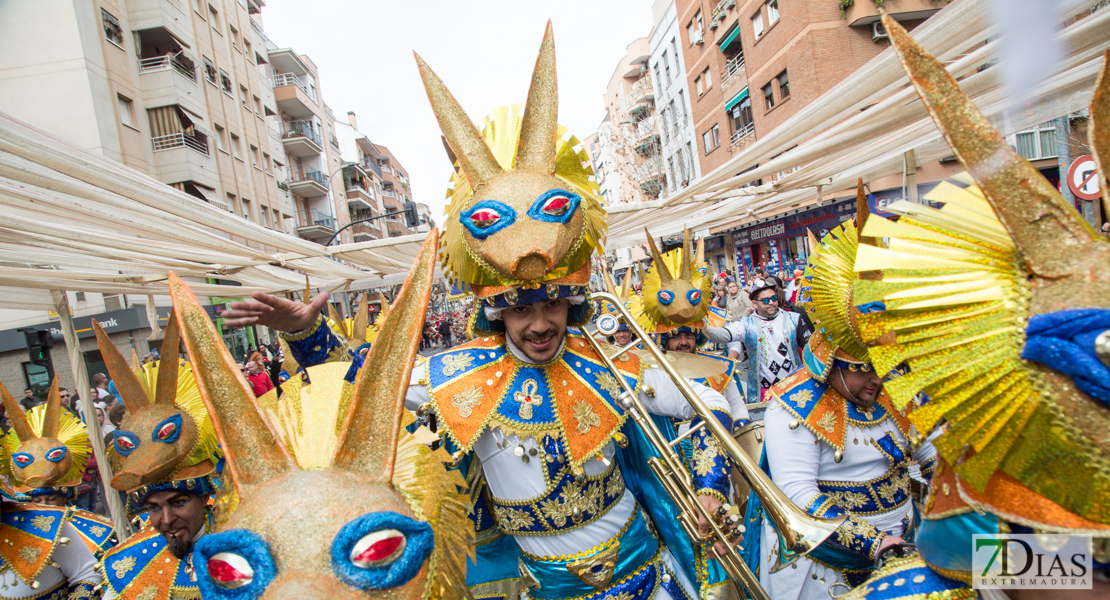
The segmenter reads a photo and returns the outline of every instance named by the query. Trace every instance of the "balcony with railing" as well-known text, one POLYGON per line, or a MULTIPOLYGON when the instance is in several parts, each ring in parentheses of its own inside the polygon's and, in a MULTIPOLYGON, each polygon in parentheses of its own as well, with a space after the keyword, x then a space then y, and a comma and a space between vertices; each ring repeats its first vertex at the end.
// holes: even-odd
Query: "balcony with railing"
MULTIPOLYGON (((383 237, 381 229, 376 226, 377 221, 373 221, 366 223, 358 223, 351 226, 354 241, 359 242, 372 241, 383 237)), ((369 217, 360 217, 364 219, 369 217)))
POLYGON ((339 149, 339 142, 335 134, 329 131, 329 142, 334 148, 339 149))
POLYGON ((305 166, 289 168, 288 186, 290 191, 303 198, 316 198, 326 196, 328 191, 328 180, 326 175, 313 167, 305 165, 305 166))
POLYGON ((318 209, 310 209, 298 211, 298 221, 297 234, 302 237, 310 240, 321 241, 325 241, 335 234, 337 226, 337 222, 334 216, 328 213, 318 209))
POLYGON ((351 181, 348 185, 346 191, 346 197, 349 209, 354 210, 373 210, 376 205, 373 190, 366 186, 361 185, 355 181, 351 181))
POLYGON ((632 85, 629 90, 624 96, 624 107, 629 114, 635 114, 649 109, 654 100, 654 91, 652 87, 650 78, 644 77, 632 85))
POLYGON ((396 198, 397 196, 395 192, 391 189, 383 189, 381 194, 385 197, 390 198, 396 198))
POLYGON ((729 145, 734 146, 738 144, 747 137, 754 134, 754 122, 749 122, 740 126, 731 136, 729 145))
POLYGON ((282 122, 282 133, 281 138, 286 151, 291 155, 303 158, 307 158, 319 156, 323 150, 321 134, 313 121, 304 120, 282 122))
POLYGON ((292 116, 303 119, 313 115, 318 105, 315 87, 298 75, 291 73, 275 73, 274 82, 274 88, 275 100, 280 108, 292 116))
POLYGON ((656 117, 652 116, 635 123, 635 138, 637 143, 643 143, 650 142, 654 137, 658 136, 659 132, 657 128, 657 121, 656 117))
POLYGON ((146 74, 164 71, 173 71, 195 84, 197 80, 196 71, 196 62, 183 50, 176 53, 163 55, 139 60, 139 74, 146 74))
POLYGON ((375 173, 380 180, 383 176, 381 168, 377 164, 375 160, 369 156, 364 156, 359 164, 365 171, 375 173))
POLYGON ((210 156, 207 140, 181 133, 176 133, 152 138, 153 152, 159 152, 181 148, 186 148, 203 155, 207 157, 210 156))

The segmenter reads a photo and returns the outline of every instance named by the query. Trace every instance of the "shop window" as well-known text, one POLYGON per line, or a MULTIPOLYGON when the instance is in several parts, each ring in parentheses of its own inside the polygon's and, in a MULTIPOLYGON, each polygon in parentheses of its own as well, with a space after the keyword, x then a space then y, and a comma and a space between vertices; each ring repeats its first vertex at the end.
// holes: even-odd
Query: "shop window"
POLYGON ((116 45, 122 47, 124 42, 123 35, 123 31, 118 19, 113 15, 101 8, 103 26, 106 39, 116 45))

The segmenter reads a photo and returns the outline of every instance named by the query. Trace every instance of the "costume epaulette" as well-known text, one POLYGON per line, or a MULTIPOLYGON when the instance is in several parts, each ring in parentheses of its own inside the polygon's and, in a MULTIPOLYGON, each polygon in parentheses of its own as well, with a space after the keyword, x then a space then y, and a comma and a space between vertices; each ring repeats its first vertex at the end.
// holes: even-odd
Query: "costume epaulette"
POLYGON ((725 363, 726 367, 725 371, 715 376, 695 379, 699 383, 711 388, 722 394, 732 380, 736 367, 736 361, 730 358, 710 353, 698 351, 698 355, 719 361, 725 363))
POLYGON ((188 561, 177 558, 169 549, 165 538, 154 528, 148 526, 119 545, 107 551, 101 563, 106 585, 121 600, 169 600, 173 598, 201 598, 193 570, 188 561))
POLYGON ((57 545, 70 542, 63 542, 62 529, 67 519, 67 508, 40 506, 5 505, 0 516, 0 538, 4 543, 0 544, 0 558, 26 585, 31 585, 46 566, 50 565, 53 552, 57 545))
POLYGON ((78 533, 80 538, 94 555, 99 559, 104 552, 114 546, 117 542, 112 521, 104 516, 87 511, 72 508, 69 517, 69 522, 78 533))
POLYGON ((770 388, 770 394, 789 412, 797 418, 791 425, 792 430, 799 424, 803 425, 821 440, 841 451, 845 449, 848 425, 859 427, 871 427, 890 417, 904 436, 909 436, 910 423, 906 416, 910 406, 904 412, 894 408, 890 397, 885 390, 881 392, 875 405, 867 411, 848 401, 830 385, 814 378, 804 369, 800 369, 770 388))
MULTIPOLYGON (((503 335, 482 337, 451 351, 430 358, 428 362, 428 393, 453 442, 463 450, 470 450, 481 433, 493 422, 506 433, 525 437, 544 432, 564 440, 573 466, 578 466, 599 453, 625 422, 626 414, 617 401, 621 392, 619 383, 580 334, 567 333, 563 354, 545 365, 533 365, 519 361, 508 350, 503 335), (561 405, 572 410, 557 411, 551 399, 559 395, 561 405)), ((614 362, 633 389, 638 389, 642 376, 639 357, 627 353, 614 362)))

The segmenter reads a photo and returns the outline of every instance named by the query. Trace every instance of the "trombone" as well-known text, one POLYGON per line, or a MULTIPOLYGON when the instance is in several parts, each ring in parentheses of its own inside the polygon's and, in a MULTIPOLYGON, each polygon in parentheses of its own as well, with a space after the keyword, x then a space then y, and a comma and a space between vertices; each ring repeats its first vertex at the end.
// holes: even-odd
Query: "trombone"
POLYGON ((725 530, 701 503, 694 492, 691 476, 675 450, 681 438, 669 443, 650 418, 637 393, 618 372, 612 360, 642 343, 682 393, 701 420, 687 435, 702 427, 707 428, 737 467, 763 505, 778 534, 775 563, 769 570, 773 573, 785 568, 818 546, 845 521, 845 517, 827 518, 814 517, 797 507, 770 479, 710 411, 690 385, 665 358, 664 353, 648 336, 620 300, 610 293, 591 293, 592 299, 607 301, 615 307, 622 316, 602 315, 596 322, 597 331, 604 335, 613 335, 623 319, 638 338, 611 357, 590 334, 583 335, 623 388, 619 401, 651 442, 659 456, 650 458, 649 465, 680 510, 679 523, 695 543, 722 543, 728 550, 725 555, 717 557, 730 579, 742 585, 753 600, 771 600, 729 539, 725 530), (709 523, 710 532, 701 535, 698 525, 699 515, 709 523))

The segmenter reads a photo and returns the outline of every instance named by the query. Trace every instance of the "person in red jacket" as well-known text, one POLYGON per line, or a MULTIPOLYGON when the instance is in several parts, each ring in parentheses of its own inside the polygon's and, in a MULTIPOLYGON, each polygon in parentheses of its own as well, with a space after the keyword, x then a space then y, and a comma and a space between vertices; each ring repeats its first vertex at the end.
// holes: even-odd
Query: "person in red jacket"
POLYGON ((269 375, 261 371, 258 364, 254 361, 248 361, 247 366, 248 373, 247 376, 248 381, 251 385, 255 396, 259 397, 275 387, 269 375))

